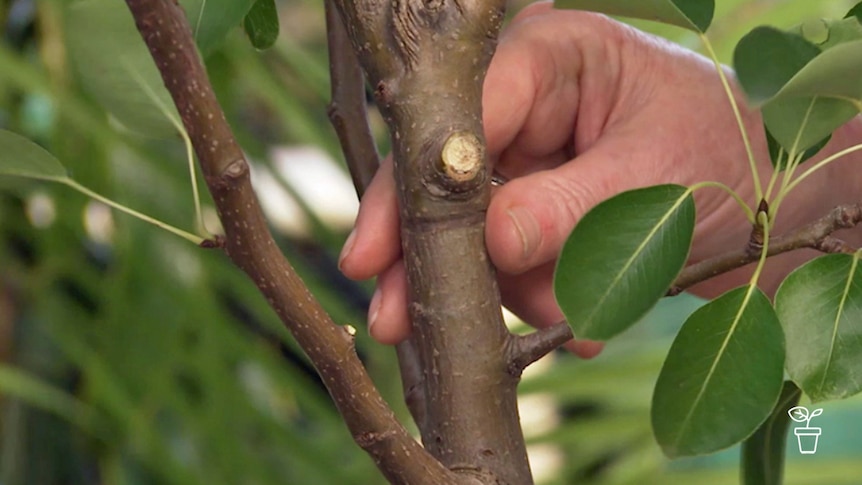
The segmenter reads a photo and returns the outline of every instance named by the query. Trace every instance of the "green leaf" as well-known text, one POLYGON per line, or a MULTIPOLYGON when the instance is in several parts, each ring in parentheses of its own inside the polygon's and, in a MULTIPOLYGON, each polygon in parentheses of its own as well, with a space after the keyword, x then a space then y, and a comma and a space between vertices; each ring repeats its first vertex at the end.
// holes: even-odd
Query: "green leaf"
POLYGON ((67 171, 57 158, 35 143, 20 135, 6 130, 0 130, 0 175, 17 176, 46 180, 59 181, 67 178, 67 171))
POLYGON ((65 17, 66 44, 71 62, 85 90, 122 125, 133 132, 153 137, 166 137, 176 134, 175 127, 164 113, 165 108, 177 119, 180 119, 152 58, 135 26, 134 21, 125 3, 114 0, 79 0, 68 5, 65 17))
POLYGON ((777 100, 769 103, 762 108, 762 115, 768 131, 787 153, 795 148, 797 152, 808 152, 819 145, 839 127, 851 119, 857 112, 853 106, 843 101, 837 99, 804 97, 777 100))
POLYGON ((610 15, 615 15, 661 22, 681 27, 703 33, 709 28, 713 18, 715 7, 715 0, 555 0, 555 7, 595 11, 610 15))
POLYGON ((767 297, 757 288, 746 286, 728 292, 699 309, 689 317, 672 345, 657 382, 652 404, 652 420, 655 437, 667 456, 672 457, 710 453, 730 446, 750 436, 771 412, 781 392, 784 357, 784 340, 780 324, 767 297))
POLYGON ((790 421, 788 410, 796 406, 801 395, 799 388, 792 381, 785 381, 780 397, 768 419, 760 426, 756 432, 743 443, 741 455, 742 485, 782 485, 786 445, 786 439, 790 421))
POLYGON ((599 204, 583 217, 574 229, 564 245, 555 270, 554 288, 557 301, 576 335, 580 338, 603 340, 618 334, 636 322, 665 294, 687 259, 695 221, 695 211, 693 199, 689 190, 678 185, 662 185, 625 192, 599 204))
POLYGON ((862 331, 858 326, 862 319, 862 272, 859 267, 859 255, 834 254, 820 257, 797 269, 787 277, 780 287, 775 298, 776 310, 785 332, 787 343, 787 373, 814 402, 848 397, 862 391, 862 331))
POLYGON ((279 22, 277 10, 274 0, 257 0, 245 18, 244 23, 245 30, 253 46, 257 49, 262 50, 267 49, 273 45, 277 39, 279 32, 279 22))
POLYGON ((757 27, 741 39, 734 50, 733 63, 740 83, 752 103, 761 104, 771 99, 804 67, 821 52, 819 48, 799 35, 783 31, 770 27, 757 27))
POLYGON ((822 45, 829 48, 824 51, 798 34, 780 31, 770 27, 759 27, 744 37, 738 44, 734 54, 734 63, 740 83, 752 102, 762 106, 764 122, 772 136, 788 153, 795 148, 797 152, 804 151, 819 143, 836 129, 857 114, 862 106, 862 85, 856 81, 862 76, 862 40, 845 40, 862 34, 862 29, 848 26, 848 21, 829 25, 829 39, 822 45))
POLYGON ((240 25, 254 4, 256 0, 180 0, 185 10, 194 35, 195 40, 202 55, 207 56, 220 46, 230 30, 240 25))
POLYGON ((850 9, 844 18, 856 18, 862 24, 862 1, 850 9))

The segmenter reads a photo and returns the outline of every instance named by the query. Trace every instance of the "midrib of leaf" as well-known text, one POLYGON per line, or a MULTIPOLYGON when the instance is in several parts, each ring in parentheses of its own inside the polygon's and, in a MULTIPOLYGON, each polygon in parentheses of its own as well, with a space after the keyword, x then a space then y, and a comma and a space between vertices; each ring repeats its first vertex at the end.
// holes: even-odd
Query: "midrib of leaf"
POLYGON ((839 324, 847 299, 856 269, 858 265, 859 257, 860 253, 858 251, 854 254, 851 266, 840 302, 835 317, 828 355, 825 367, 818 388, 822 391, 831 366, 833 362, 834 350, 837 339, 839 324))
POLYGON ((619 283, 624 275, 639 256, 658 231, 676 210, 692 192, 692 188, 688 188, 680 197, 651 230, 647 236, 637 248, 630 258, 626 262, 622 269, 617 273, 611 283, 606 290, 598 300, 590 313, 587 317, 584 327, 589 328, 592 324, 592 320, 604 302, 608 297, 612 291, 619 283))
MULTIPOLYGON (((726 349, 747 306, 753 293, 756 288, 756 284, 749 283, 748 288, 739 310, 736 315, 722 344, 698 393, 694 400, 694 402, 682 423, 681 429, 687 428, 692 418, 695 411, 699 406, 704 393, 710 382, 719 363, 723 357, 726 349)), ((673 445, 677 446, 682 433, 679 433, 673 445)))

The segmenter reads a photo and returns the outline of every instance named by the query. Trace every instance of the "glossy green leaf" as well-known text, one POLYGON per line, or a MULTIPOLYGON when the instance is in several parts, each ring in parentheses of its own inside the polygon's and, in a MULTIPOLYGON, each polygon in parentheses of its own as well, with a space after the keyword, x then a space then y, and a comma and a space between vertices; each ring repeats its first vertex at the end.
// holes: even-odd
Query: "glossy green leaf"
POLYGON ((816 45, 823 51, 830 49, 835 46, 847 42, 862 40, 862 24, 854 17, 836 20, 828 19, 813 19, 803 23, 791 31, 801 35, 810 42, 816 45))
POLYGON ((230 30, 241 25, 244 19, 254 4, 256 0, 180 0, 185 10, 194 35, 195 40, 201 53, 206 56, 219 47, 230 30))
POLYGON ((20 135, 6 130, 0 130, 0 175, 20 176, 45 180, 61 180, 67 177, 66 170, 56 157, 35 143, 20 135))
POLYGON ((785 381, 778 401, 769 417, 758 429, 754 434, 743 443, 741 454, 742 485, 783 485, 783 477, 787 434, 789 429, 790 419, 788 410, 796 406, 801 395, 800 389, 791 381, 785 381))
POLYGON ((605 340, 621 332, 636 322, 665 294, 687 259, 695 221, 694 202, 689 190, 678 185, 662 185, 625 192, 601 203, 584 216, 571 233, 563 248, 556 267, 554 285, 556 299, 576 335, 581 338, 605 340))
POLYGON ((274 0, 257 0, 245 18, 244 23, 245 31, 254 47, 261 50, 271 47, 277 39, 279 32, 279 22, 277 10, 274 0))
POLYGON ((862 320, 862 270, 859 266, 859 255, 834 254, 818 258, 797 269, 786 278, 776 294, 776 310, 785 332, 787 343, 787 373, 814 402, 847 397, 862 391, 862 329, 859 324, 862 320))
POLYGON ((555 6, 559 8, 567 8, 600 12, 606 14, 656 21, 674 25, 699 32, 705 32, 709 27, 713 18, 715 7, 715 0, 555 0, 555 6))
POLYGON ((728 292, 699 309, 689 317, 672 345, 657 382, 652 404, 652 422, 655 435, 665 454, 671 457, 710 453, 730 446, 750 436, 770 414, 781 392, 785 350, 781 326, 768 299, 759 289, 746 286, 728 292))
POLYGON ((135 27, 133 19, 125 3, 112 0, 80 0, 69 4, 65 18, 66 43, 72 65, 80 78, 81 84, 93 98, 121 124, 132 132, 153 137, 170 136, 176 134, 176 128, 166 116, 165 109, 179 120, 176 110, 152 58, 135 27))

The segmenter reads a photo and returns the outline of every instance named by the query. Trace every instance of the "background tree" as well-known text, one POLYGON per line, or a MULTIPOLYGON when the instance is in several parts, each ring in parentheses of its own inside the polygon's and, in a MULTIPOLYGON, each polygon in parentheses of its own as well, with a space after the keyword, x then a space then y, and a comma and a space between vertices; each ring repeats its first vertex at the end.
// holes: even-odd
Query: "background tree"
MULTIPOLYGON (((9 283, 8 321, 33 323, 16 326, 16 361, 74 391, 76 399, 66 397, 9 368, 4 368, 4 387, 86 429, 86 438, 72 430, 58 434, 55 420, 29 410, 30 419, 17 417, 22 404, 9 404, 11 419, 4 418, 4 472, 10 482, 36 483, 56 472, 115 483, 131 480, 186 483, 203 480, 237 484, 241 480, 337 483, 357 483, 369 463, 357 455, 357 466, 334 470, 328 464, 353 454, 340 425, 323 432, 322 423, 337 423, 319 388, 307 389, 308 375, 283 366, 277 354, 287 354, 301 367, 307 364, 256 295, 217 255, 199 255, 172 237, 123 219, 108 240, 98 240, 98 231, 85 232, 79 215, 86 201, 67 190, 14 183, 5 194, 3 221, 10 221, 4 232, 4 274, 9 283), (37 454, 48 453, 38 429, 47 430, 56 446, 64 460, 43 459, 37 454), (39 204, 60 213, 46 224, 39 204), (50 196, 32 196, 33 187, 50 196)), ((163 112, 172 105, 154 101, 146 86, 159 86, 142 74, 122 51, 88 51, 96 46, 121 49, 127 43, 94 27, 101 18, 108 27, 119 27, 125 11, 106 2, 39 2, 39 45, 25 30, 18 52, 37 53, 46 70, 33 69, 18 55, 6 51, 11 125, 50 145, 83 184, 106 193, 116 192, 128 203, 184 227, 192 206, 184 203, 179 143, 154 142, 134 136, 107 121, 103 110, 106 105, 116 121, 141 125, 150 136, 171 126, 163 112), (126 89, 104 84, 118 81, 95 67, 107 65, 126 70, 126 89), (67 44, 70 58, 56 51, 67 44), (166 193, 153 200, 154 187, 166 193), (188 214, 177 214, 177 208, 187 206, 188 214)), ((284 47, 266 60, 247 55, 242 40, 230 37, 219 51, 215 46, 223 34, 208 34, 207 26, 219 24, 221 10, 199 7, 195 31, 200 51, 210 53, 209 69, 246 150, 265 154, 258 137, 329 140, 297 114, 307 105, 318 109, 326 95, 312 69, 306 56, 284 47), (230 76, 233 69, 243 71, 278 110, 264 109, 275 123, 248 123, 248 109, 235 102, 241 79, 230 76), (273 71, 282 73, 292 92, 306 93, 305 105, 273 88, 273 71)), ((558 388, 576 403, 573 422, 620 424, 614 397, 628 401, 639 387, 651 393, 650 377, 617 393, 602 386, 589 392, 589 379, 558 388)), ((592 448, 559 479, 570 484, 572 474, 608 480, 631 469, 618 450, 655 449, 632 439, 609 439, 609 446, 592 448)), ((381 361, 387 370, 378 376, 379 387, 393 390, 391 362, 367 349, 366 365, 373 371, 381 361)), ((340 296, 325 298, 336 322, 359 321, 340 296)), ((321 253, 295 241, 285 248, 295 264, 320 258, 321 253)), ((313 283, 331 278, 331 273, 301 271, 319 296, 334 293, 313 283)), ((334 240, 323 225, 314 225, 319 240, 334 240)), ((244 10, 223 24, 230 28, 245 14, 244 10)), ((568 365, 561 365, 555 375, 567 380, 568 365)), ((290 16, 303 14, 302 7, 290 5, 290 16)), ((624 359, 605 365, 622 367, 631 362, 624 359)), ((237 152, 219 162, 229 167, 237 152)))

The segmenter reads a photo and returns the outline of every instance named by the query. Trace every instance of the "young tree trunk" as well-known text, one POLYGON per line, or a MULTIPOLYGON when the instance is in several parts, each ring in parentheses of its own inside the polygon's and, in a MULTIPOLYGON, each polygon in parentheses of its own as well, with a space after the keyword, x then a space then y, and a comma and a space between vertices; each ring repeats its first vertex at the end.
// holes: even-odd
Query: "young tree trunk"
POLYGON ((409 286, 409 308, 423 377, 424 416, 417 416, 425 447, 448 468, 493 474, 501 483, 520 484, 532 483, 519 421, 515 390, 521 373, 510 371, 508 350, 512 338, 504 325, 494 271, 484 245, 484 224, 490 189, 482 124, 481 89, 504 13, 504 0, 440 0, 336 1, 389 128, 394 148, 395 176, 399 197, 403 251, 409 286))

